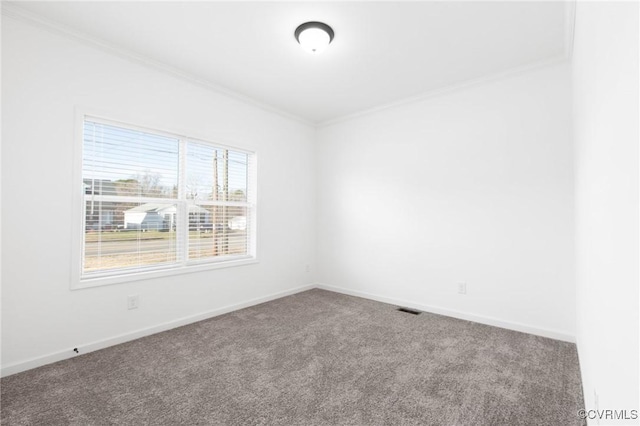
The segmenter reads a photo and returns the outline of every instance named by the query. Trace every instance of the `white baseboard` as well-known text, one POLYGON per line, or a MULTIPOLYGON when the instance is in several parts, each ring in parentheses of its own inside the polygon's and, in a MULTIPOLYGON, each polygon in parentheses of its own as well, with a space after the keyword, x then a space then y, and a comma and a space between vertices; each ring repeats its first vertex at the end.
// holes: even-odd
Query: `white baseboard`
POLYGON ((319 283, 306 285, 228 306, 166 322, 161 324, 78 346, 79 354, 74 354, 72 348, 4 366, 0 369, 0 376, 4 377, 24 371, 112 346, 217 316, 298 293, 316 288, 368 299, 390 304, 408 307, 423 311, 517 331, 564 341, 575 343, 575 336, 564 332, 556 331, 503 320, 491 317, 476 315, 448 309, 373 294, 319 283))
POLYGON ((150 327, 112 337, 78 346, 79 354, 75 354, 72 348, 4 366, 0 369, 0 376, 4 377, 24 371, 98 350, 175 328, 252 306, 315 288, 315 285, 311 284, 292 289, 249 300, 241 303, 230 305, 205 312, 181 318, 150 327))
POLYGON ((404 300, 386 297, 365 292, 319 283, 317 288, 344 294, 368 299, 390 304, 416 309, 422 311, 456 318, 488 325, 545 337, 568 342, 575 343, 576 339, 574 335, 565 332, 536 327, 520 323, 503 320, 497 318, 466 313, 459 311, 427 305, 417 303, 404 300))

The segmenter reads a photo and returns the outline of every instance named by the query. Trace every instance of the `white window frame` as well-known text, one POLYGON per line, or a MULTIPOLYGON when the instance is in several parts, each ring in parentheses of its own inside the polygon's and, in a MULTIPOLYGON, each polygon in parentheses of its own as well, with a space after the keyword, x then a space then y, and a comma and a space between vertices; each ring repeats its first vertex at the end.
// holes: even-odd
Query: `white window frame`
MULTIPOLYGON (((257 248, 257 152, 221 143, 214 143, 202 138, 185 136, 179 133, 131 124, 76 110, 76 131, 73 168, 74 187, 73 206, 71 286, 73 290, 171 276, 258 263, 257 248), (176 233, 177 246, 184 248, 177 251, 176 263, 138 268, 129 270, 125 268, 108 271, 83 275, 83 264, 85 244, 85 189, 83 183, 83 166, 84 126, 85 120, 168 137, 179 140, 179 168, 178 199, 156 199, 157 202, 175 204, 183 223, 176 233), (215 202, 218 204, 246 206, 251 212, 247 226, 252 230, 248 235, 246 255, 223 256, 201 259, 189 260, 187 255, 189 242, 187 206, 191 203, 197 204, 192 200, 187 200, 184 194, 186 165, 186 145, 187 141, 248 154, 248 184, 247 202, 215 202)), ((123 196, 113 196, 120 201, 127 201, 123 196)), ((109 200, 110 196, 102 195, 101 199, 109 200)), ((132 197, 132 201, 139 201, 139 198, 132 197)), ((212 202, 205 202, 208 206, 212 202)))

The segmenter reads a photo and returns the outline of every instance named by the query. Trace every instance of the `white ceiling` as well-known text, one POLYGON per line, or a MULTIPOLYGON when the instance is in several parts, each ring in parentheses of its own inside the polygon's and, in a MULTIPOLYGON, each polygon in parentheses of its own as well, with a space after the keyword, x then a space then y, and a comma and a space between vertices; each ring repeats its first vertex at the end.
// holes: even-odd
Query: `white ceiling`
POLYGON ((567 49, 567 8, 564 2, 209 2, 50 2, 19 2, 19 7, 46 20, 61 24, 118 48, 161 62, 192 76, 248 97, 282 111, 315 123, 320 123, 458 84, 564 55, 567 49), (335 31, 334 41, 323 53, 316 55, 305 52, 296 42, 292 33, 298 25, 311 19, 328 23, 335 31))

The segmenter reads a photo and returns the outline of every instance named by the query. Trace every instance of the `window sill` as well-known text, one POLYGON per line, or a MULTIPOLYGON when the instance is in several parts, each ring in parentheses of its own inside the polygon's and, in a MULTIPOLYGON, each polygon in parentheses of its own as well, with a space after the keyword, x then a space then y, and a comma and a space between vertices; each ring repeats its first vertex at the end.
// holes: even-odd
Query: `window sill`
POLYGON ((254 257, 245 257, 237 259, 217 262, 193 263, 178 267, 172 266, 165 269, 159 269, 142 272, 134 272, 108 276, 100 276, 75 280, 71 284, 71 290, 79 290, 89 288, 122 283, 145 280, 186 274, 226 268, 255 264, 260 262, 254 257))

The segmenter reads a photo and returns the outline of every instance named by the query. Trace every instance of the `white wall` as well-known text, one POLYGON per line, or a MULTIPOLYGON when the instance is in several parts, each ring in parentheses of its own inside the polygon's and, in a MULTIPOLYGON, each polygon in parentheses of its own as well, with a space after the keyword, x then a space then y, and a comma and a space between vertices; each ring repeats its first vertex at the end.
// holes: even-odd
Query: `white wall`
POLYGON ((571 135, 570 76, 568 64, 562 64, 382 111, 321 128, 318 133, 318 244, 319 282, 330 288, 448 314, 572 341, 575 329, 575 289, 573 247, 573 173, 571 135), (457 282, 467 282, 467 295, 457 295, 457 282))
POLYGON ((215 93, 193 84, 22 22, 4 17, 2 25, 2 132, 3 146, 2 167, 3 264, 2 277, 2 365, 4 374, 68 356, 74 346, 83 351, 101 346, 100 341, 114 342, 135 336, 137 331, 222 308, 289 291, 314 282, 313 274, 306 272, 305 265, 315 263, 313 145, 316 131, 311 127, 215 93), (75 106, 97 109, 109 118, 152 128, 159 128, 257 151, 259 164, 258 205, 258 264, 95 288, 70 291, 72 212, 72 189, 75 113, 75 106), (127 312, 126 297, 130 294, 140 294, 141 309, 127 312))
MULTIPOLYGON (((638 321, 638 260, 639 178, 638 171, 639 115, 638 102, 638 3, 596 3, 582 2, 577 5, 576 26, 573 60, 576 174, 577 338, 586 404, 588 409, 638 409, 638 321), (594 391, 599 395, 597 404, 594 391)), ((601 424, 612 424, 610 420, 602 420, 601 424)))

